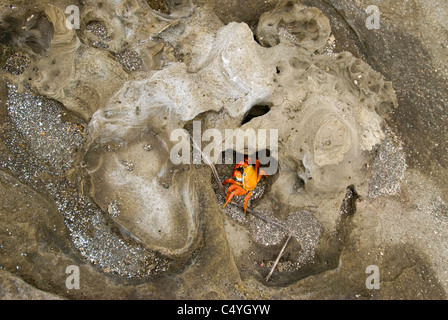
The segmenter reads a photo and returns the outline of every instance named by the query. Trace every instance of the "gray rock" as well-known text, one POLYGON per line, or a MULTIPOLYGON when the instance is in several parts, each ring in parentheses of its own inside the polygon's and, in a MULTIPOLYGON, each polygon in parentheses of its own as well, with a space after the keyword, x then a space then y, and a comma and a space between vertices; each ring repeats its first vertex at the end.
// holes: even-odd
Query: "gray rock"
POLYGON ((63 299, 63 298, 51 293, 42 291, 32 286, 21 279, 4 270, 0 270, 0 300, 59 300, 63 299))

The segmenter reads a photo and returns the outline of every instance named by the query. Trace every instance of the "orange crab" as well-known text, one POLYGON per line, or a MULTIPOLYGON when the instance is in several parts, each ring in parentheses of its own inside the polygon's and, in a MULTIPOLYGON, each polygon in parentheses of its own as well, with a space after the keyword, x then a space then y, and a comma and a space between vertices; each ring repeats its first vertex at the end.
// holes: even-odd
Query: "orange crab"
POLYGON ((231 184, 227 190, 226 202, 223 206, 223 208, 229 203, 234 196, 241 196, 247 194, 244 200, 243 209, 246 214, 247 204, 251 196, 253 191, 263 176, 267 177, 266 173, 261 169, 259 169, 259 161, 257 158, 256 162, 255 167, 250 163, 247 155, 244 160, 240 162, 235 165, 234 170, 232 176, 235 180, 231 178, 225 180, 222 184, 224 185, 228 183, 231 184), (243 172, 237 170, 243 167, 243 172))

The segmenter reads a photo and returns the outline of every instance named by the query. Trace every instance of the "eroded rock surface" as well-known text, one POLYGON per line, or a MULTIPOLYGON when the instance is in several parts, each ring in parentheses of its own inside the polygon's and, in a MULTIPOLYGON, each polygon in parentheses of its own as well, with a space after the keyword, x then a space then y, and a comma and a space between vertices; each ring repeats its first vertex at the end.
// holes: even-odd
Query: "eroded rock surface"
POLYGON ((174 256, 183 255, 195 249, 199 231, 199 207, 197 191, 195 187, 195 173, 193 169, 185 167, 181 168, 174 166, 169 160, 169 152, 167 146, 154 134, 149 133, 138 141, 116 150, 110 150, 111 146, 106 146, 102 151, 92 150, 85 158, 88 164, 87 170, 92 182, 91 194, 94 200, 104 211, 109 213, 114 221, 142 243, 153 250, 161 252, 168 256, 174 256))
POLYGON ((327 43, 331 30, 330 24, 328 18, 324 16, 319 9, 289 1, 284 5, 263 14, 259 20, 256 33, 258 40, 263 46, 272 47, 281 43, 298 45, 308 50, 313 53, 316 51, 321 51, 327 43))
MULTIPOLYGON (((79 30, 67 28, 64 4, 44 4, 22 11, 3 6, 2 18, 6 18, 0 63, 5 63, 0 83, 6 88, 1 93, 1 168, 8 173, 1 176, 2 218, 8 230, 2 232, 2 276, 7 282, 25 288, 13 274, 32 280, 37 287, 64 297, 212 298, 393 297, 393 287, 386 283, 384 293, 374 294, 364 289, 365 265, 376 264, 391 270, 385 281, 403 286, 415 279, 430 297, 444 297, 444 291, 437 283, 445 257, 437 257, 435 270, 424 265, 427 257, 412 251, 419 246, 418 239, 404 231, 395 234, 393 227, 405 222, 412 231, 419 232, 414 222, 422 218, 422 212, 433 214, 440 225, 435 229, 441 239, 447 236, 441 230, 446 220, 446 206, 437 190, 432 198, 425 197, 413 183, 423 178, 408 173, 401 139, 389 127, 392 112, 399 106, 392 84, 360 58, 349 52, 332 52, 335 40, 329 18, 319 9, 289 0, 272 8, 268 2, 261 7, 273 9, 260 14, 258 26, 217 19, 210 6, 196 6, 190 1, 83 1, 79 30), (277 134, 257 141, 257 150, 268 150, 279 167, 266 178, 262 178, 248 204, 255 214, 242 213, 242 196, 222 210, 225 198, 206 165, 174 162, 171 151, 178 141, 171 141, 173 130, 181 131, 189 158, 194 148, 189 144, 195 121, 201 124, 203 132, 212 129, 216 154, 223 154, 226 130, 275 130, 277 134), (26 185, 44 197, 30 202, 52 205, 52 210, 38 212, 43 218, 36 221, 28 207, 23 214, 14 209, 26 185), (81 293, 68 293, 64 285, 64 267, 69 264, 81 265, 83 274, 89 279, 81 293), (292 237, 268 284, 265 280, 288 234, 292 237), (29 232, 32 246, 14 248, 14 241, 29 232), (58 260, 58 274, 48 283, 51 259, 58 260), (57 251, 39 247, 47 234, 57 251), (44 268, 37 278, 31 272, 33 264, 44 268), (108 290, 95 293, 95 278, 108 290), (399 212, 411 211, 410 216, 392 216, 396 207, 399 212), (410 245, 397 249, 401 236, 410 245), (49 226, 56 213, 60 215, 57 225, 49 226), (433 282, 425 285, 424 274, 433 282), (16 226, 12 213, 21 221, 16 226), (58 236, 65 241, 56 246, 58 236), (339 289, 329 288, 328 280, 339 289), (8 193, 18 196, 9 201, 8 193), (67 234, 59 232, 63 225, 67 234)), ((231 177, 233 163, 215 163, 221 180, 231 177)), ((444 246, 432 240, 426 233, 422 241, 443 251, 444 246)), ((231 152, 247 152, 255 147, 249 139, 241 149, 231 152)), ((44 297, 46 293, 30 291, 24 298, 44 297)), ((425 217, 426 229, 435 221, 425 217)))
MULTIPOLYGON (((331 31, 328 20, 320 10, 289 2, 261 17, 257 33, 260 44, 255 41, 252 32, 245 23, 230 23, 216 31, 214 40, 206 42, 210 29, 197 22, 185 29, 182 38, 192 40, 187 47, 173 37, 172 31, 168 30, 160 36, 195 57, 187 63, 174 62, 145 79, 127 81, 106 106, 93 115, 89 128, 89 134, 96 139, 105 142, 115 139, 130 141, 138 134, 145 123, 168 141, 168 133, 178 128, 187 128, 191 121, 201 119, 205 125, 204 129, 220 130, 223 138, 226 129, 260 130, 273 129, 278 131, 278 141, 261 140, 254 149, 270 149, 274 142, 279 144, 275 151, 279 167, 278 174, 269 191, 256 204, 272 220, 289 220, 293 212, 309 212, 302 209, 313 208, 309 214, 316 219, 312 246, 316 246, 320 237, 325 246, 331 246, 333 233, 340 229, 341 203, 345 200, 347 187, 353 188, 363 196, 367 195, 372 149, 386 138, 384 117, 398 104, 391 84, 364 62, 348 53, 341 53, 334 56, 319 53, 327 43, 331 31), (244 118, 255 105, 269 105, 269 111, 246 122, 244 118), (303 182, 303 191, 293 190, 290 185, 299 180, 303 182), (220 113, 220 122, 212 121, 216 113, 220 113)), ((291 231, 301 245, 300 263, 291 263, 300 269, 311 260, 313 249, 304 244, 304 239, 311 236, 291 223, 291 231)), ((97 181, 111 181, 108 169, 97 173, 103 175, 97 181)), ((107 187, 120 189, 120 183, 114 182, 107 187)), ((222 170, 223 178, 232 172, 222 170)), ((239 222, 245 225, 246 218, 239 218, 239 222)), ((222 139, 217 145, 225 145, 222 139)), ((255 233, 255 241, 261 240, 255 233)))

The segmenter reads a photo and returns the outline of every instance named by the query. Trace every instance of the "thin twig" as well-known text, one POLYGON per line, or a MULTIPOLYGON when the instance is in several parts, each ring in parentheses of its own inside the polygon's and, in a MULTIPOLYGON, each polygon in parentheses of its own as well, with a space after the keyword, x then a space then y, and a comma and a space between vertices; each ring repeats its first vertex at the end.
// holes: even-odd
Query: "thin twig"
POLYGON ((215 167, 211 161, 208 157, 208 156, 204 154, 192 137, 190 135, 190 138, 193 144, 194 148, 200 152, 202 157, 206 163, 211 169, 214 175, 217 182, 218 186, 225 197, 226 194, 224 189, 221 183, 219 176, 215 167))
MULTIPOLYGON (((262 216, 255 211, 249 208, 247 208, 246 211, 259 219, 267 223, 269 223, 278 227, 288 233, 290 232, 289 228, 288 228, 285 226, 272 220, 270 220, 262 216)), ((238 205, 236 203, 230 202, 230 204, 238 205)), ((239 207, 241 207, 240 205, 239 207)))
POLYGON ((274 264, 271 269, 268 275, 266 276, 265 281, 268 282, 274 271, 280 259, 284 252, 284 251, 292 236, 292 233, 289 233, 289 235, 283 246, 274 263, 274 264))

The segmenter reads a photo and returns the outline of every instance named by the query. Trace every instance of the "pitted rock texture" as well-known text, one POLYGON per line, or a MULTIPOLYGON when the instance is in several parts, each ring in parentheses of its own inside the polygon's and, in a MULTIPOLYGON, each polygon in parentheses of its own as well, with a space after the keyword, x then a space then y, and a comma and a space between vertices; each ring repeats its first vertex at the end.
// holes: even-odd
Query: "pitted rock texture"
MULTIPOLYGON (((325 246, 331 246, 332 234, 340 229, 341 203, 346 200, 346 188, 355 188, 363 197, 367 194, 370 163, 373 149, 386 138, 384 116, 397 106, 395 94, 390 83, 363 61, 346 52, 333 56, 320 52, 327 43, 331 31, 328 20, 320 10, 288 2, 261 17, 256 36, 264 47, 255 41, 253 33, 246 24, 232 22, 216 30, 195 19, 186 29, 166 29, 160 36, 189 58, 188 62, 179 61, 170 63, 160 70, 153 71, 149 77, 127 81, 105 106, 94 113, 89 125, 89 137, 104 144, 112 141, 131 142, 147 126, 163 138, 169 149, 175 144, 169 135, 173 130, 184 128, 186 135, 192 121, 201 121, 204 130, 212 129, 221 133, 214 143, 221 146, 227 145, 224 140, 226 129, 258 130, 269 129, 278 131, 278 141, 271 141, 270 135, 253 146, 251 139, 246 142, 245 149, 257 150, 268 149, 277 159, 279 166, 276 180, 271 176, 271 188, 255 203, 271 220, 288 219, 292 210, 297 212, 309 207, 316 208, 310 213, 322 226, 315 234, 325 246), (244 122, 253 107, 260 105, 270 106, 267 111, 244 122), (303 182, 299 192, 290 186, 297 181, 303 182), (261 40, 279 39, 268 43, 261 40)), ((94 181, 108 181, 107 190, 122 189, 120 182, 110 180, 109 170, 96 171, 94 181)), ((314 248, 304 247, 299 255, 301 262, 288 269, 293 272, 304 267, 314 248)), ((133 197, 137 203, 152 203, 149 196, 132 191, 126 197, 133 197)), ((296 239, 300 244, 307 235, 298 231, 296 239)), ((224 211, 234 218, 239 216, 230 207, 224 211)), ((239 217, 236 221, 247 227, 246 219, 239 217)), ((115 199, 103 200, 102 208, 115 199)), ((221 169, 224 179, 230 172, 221 169)), ((137 216, 133 216, 134 221, 142 221, 137 216)), ((225 150, 218 148, 214 151, 219 153, 225 150)), ((96 190, 103 190, 100 183, 96 190)))
POLYGON ((256 33, 258 41, 264 46, 269 47, 273 47, 280 43, 299 45, 313 53, 316 51, 322 51, 331 32, 331 28, 328 18, 324 16, 319 9, 306 6, 289 0, 285 5, 279 7, 262 15, 259 20, 256 33))
MULTIPOLYGON (((355 28, 365 13, 358 0, 344 7, 359 9, 355 22, 331 2, 254 0, 240 13, 225 16, 233 1, 217 1, 210 5, 204 0, 130 0, 80 1, 80 29, 66 27, 68 0, 28 5, 2 5, 0 33, 0 140, 1 196, 0 264, 3 279, 24 290, 24 297, 45 297, 40 291, 31 292, 16 277, 63 298, 248 298, 257 299, 333 297, 353 298, 392 297, 396 283, 402 297, 407 287, 420 288, 414 296, 445 297, 445 292, 436 279, 445 280, 446 207, 443 193, 417 173, 407 171, 407 158, 399 136, 389 126, 397 113, 402 115, 392 83, 375 69, 385 61, 367 59, 354 49, 350 53, 338 45, 351 43, 341 29, 353 34, 365 52, 363 33, 355 28), (277 169, 261 180, 248 203, 253 213, 243 214, 241 196, 223 209, 225 198, 208 166, 200 163, 177 163, 170 152, 179 146, 175 136, 188 145, 182 151, 188 160, 196 154, 189 138, 199 121, 203 150, 223 155, 227 129, 243 132, 276 131, 257 141, 256 148, 271 155, 277 169), (384 291, 372 292, 365 288, 365 266, 373 264, 385 271, 384 291), (78 265, 81 270, 82 288, 78 291, 68 291, 65 282, 67 265, 78 265), (268 283, 265 279, 289 234, 291 238, 268 283), (442 253, 426 255, 431 247, 442 253), (247 12, 256 7, 266 12, 247 12)), ((221 180, 231 177, 234 163, 214 163, 221 180)), ((230 145, 231 152, 250 153, 254 146, 249 138, 240 150, 230 145)), ((388 30, 387 18, 381 24, 388 30)))

